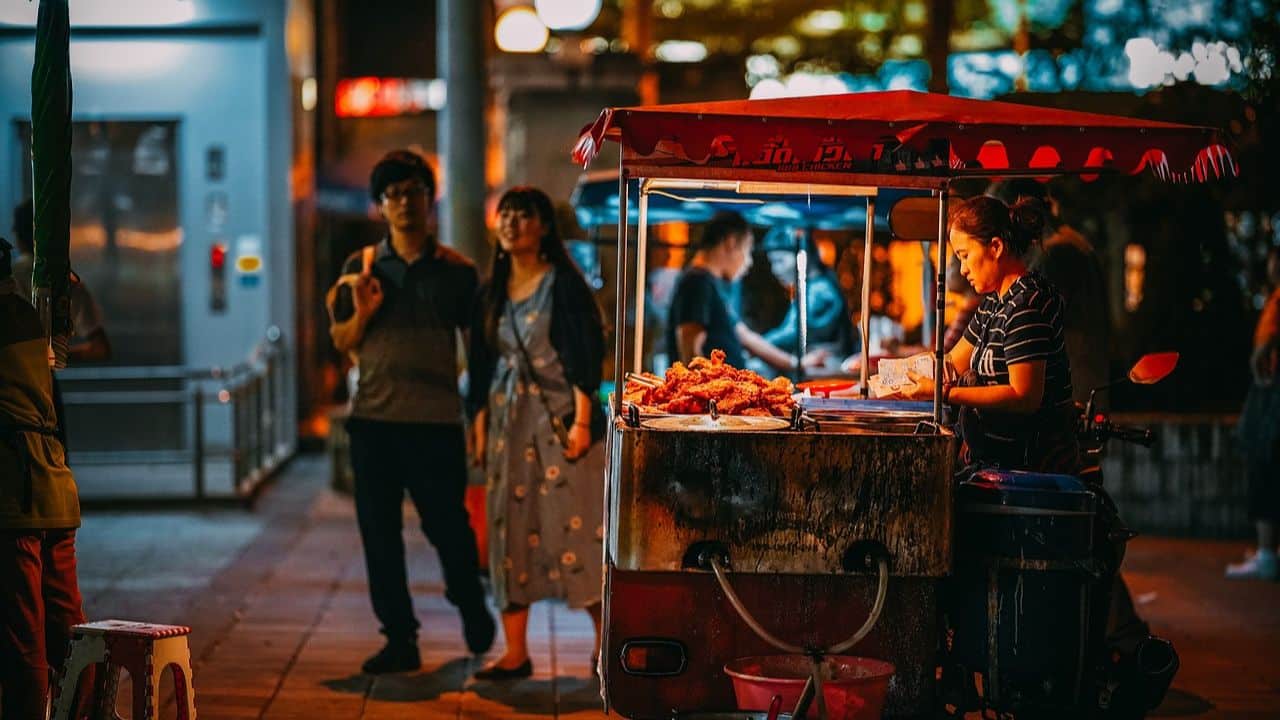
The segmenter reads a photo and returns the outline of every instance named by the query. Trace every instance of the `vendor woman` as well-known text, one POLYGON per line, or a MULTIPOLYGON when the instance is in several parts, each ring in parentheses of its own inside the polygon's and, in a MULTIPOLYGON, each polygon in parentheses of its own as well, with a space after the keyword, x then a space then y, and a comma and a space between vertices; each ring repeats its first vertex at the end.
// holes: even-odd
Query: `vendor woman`
MULTIPOLYGON (((964 445, 962 461, 1011 469, 1069 473, 1078 470, 1077 414, 1073 404, 1069 363, 1065 347, 1062 315, 1064 301, 1057 289, 1038 273, 1029 271, 1025 256, 1042 234, 1046 211, 1040 202, 1025 197, 1010 207, 994 197, 979 196, 960 203, 951 215, 949 237, 965 278, 983 298, 957 345, 946 355, 946 379, 943 388, 943 401, 960 408, 960 430, 964 445)), ((921 396, 933 396, 933 383, 927 379, 915 377, 921 396)))

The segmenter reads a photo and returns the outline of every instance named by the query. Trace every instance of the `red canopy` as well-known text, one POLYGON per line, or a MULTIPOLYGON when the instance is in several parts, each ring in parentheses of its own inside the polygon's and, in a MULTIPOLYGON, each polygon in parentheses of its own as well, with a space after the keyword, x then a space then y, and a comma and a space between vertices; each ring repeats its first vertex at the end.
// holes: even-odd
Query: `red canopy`
POLYGON ((1237 168, 1216 129, 910 91, 891 91, 779 99, 725 101, 605 109, 594 123, 584 129, 573 152, 574 161, 586 165, 598 154, 605 139, 622 143, 624 165, 646 175, 758 179, 794 182, 859 182, 854 176, 918 180, 912 184, 935 184, 952 177, 1006 171, 1044 170, 1046 175, 1106 168, 1133 174, 1149 167, 1162 179, 1187 182, 1237 174, 1237 168))

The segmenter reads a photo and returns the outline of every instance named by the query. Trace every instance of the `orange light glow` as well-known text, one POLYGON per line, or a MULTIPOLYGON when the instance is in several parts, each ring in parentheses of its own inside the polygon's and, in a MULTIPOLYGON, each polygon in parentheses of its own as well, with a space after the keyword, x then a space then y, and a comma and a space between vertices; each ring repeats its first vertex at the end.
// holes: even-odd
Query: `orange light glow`
POLYGON ((386 117, 419 113, 442 109, 446 100, 446 88, 444 80, 438 79, 358 77, 340 80, 335 89, 335 112, 340 117, 386 117))

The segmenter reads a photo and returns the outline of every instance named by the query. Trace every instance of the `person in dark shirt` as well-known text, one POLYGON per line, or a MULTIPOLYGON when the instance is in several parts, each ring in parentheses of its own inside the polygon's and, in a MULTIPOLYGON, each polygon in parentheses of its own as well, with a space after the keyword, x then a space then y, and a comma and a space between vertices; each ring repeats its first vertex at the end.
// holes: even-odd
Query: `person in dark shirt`
MULTIPOLYGON (((964 377, 963 382, 944 382, 943 400, 961 407, 961 433, 965 443, 966 462, 1045 472, 1073 473, 1079 466, 1076 418, 1063 324, 1064 303, 1060 294, 1046 278, 1028 269, 1025 256, 1043 231, 1046 210, 1041 202, 1024 198, 1011 207, 992 197, 980 196, 958 204, 950 219, 950 243, 961 264, 961 272, 983 299, 960 340, 947 356, 948 377, 964 377)), ((933 382, 913 375, 921 387, 920 395, 933 396, 933 382)))
MULTIPOLYGON (((727 364, 740 368, 745 366, 747 350, 773 368, 782 371, 794 369, 797 363, 795 356, 776 347, 743 323, 728 298, 728 284, 742 277, 750 266, 754 238, 750 227, 739 213, 726 211, 717 214, 706 226, 688 267, 677 282, 668 314, 666 342, 671 361, 689 362, 696 356, 708 356, 713 349, 724 350, 727 364)), ((821 363, 822 355, 815 354, 805 358, 807 364, 821 363)))
POLYGON ((417 509, 424 533, 440 554, 447 599, 459 609, 468 648, 478 655, 490 649, 497 629, 479 581, 477 546, 463 501, 467 479, 466 448, 457 367, 458 333, 468 329, 479 278, 472 262, 438 243, 430 231, 436 185, 432 170, 420 156, 407 150, 389 153, 373 168, 370 193, 390 227, 387 239, 350 257, 327 299, 332 339, 336 350, 355 356, 360 376, 348 423, 357 520, 363 545, 372 605, 388 644, 361 666, 368 674, 416 670, 420 665, 416 618, 407 580, 402 529, 403 500, 407 492, 417 509))

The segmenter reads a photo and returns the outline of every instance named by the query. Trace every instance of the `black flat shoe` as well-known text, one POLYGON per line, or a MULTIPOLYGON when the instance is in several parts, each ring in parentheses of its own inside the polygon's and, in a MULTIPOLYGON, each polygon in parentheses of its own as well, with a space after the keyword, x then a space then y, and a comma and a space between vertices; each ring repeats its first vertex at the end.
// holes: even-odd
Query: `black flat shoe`
POLYGON ((522 679, 530 677, 533 671, 532 666, 531 659, 526 659, 522 664, 514 668, 508 669, 501 668, 495 665, 478 671, 473 676, 476 680, 493 681, 498 681, 522 679))

